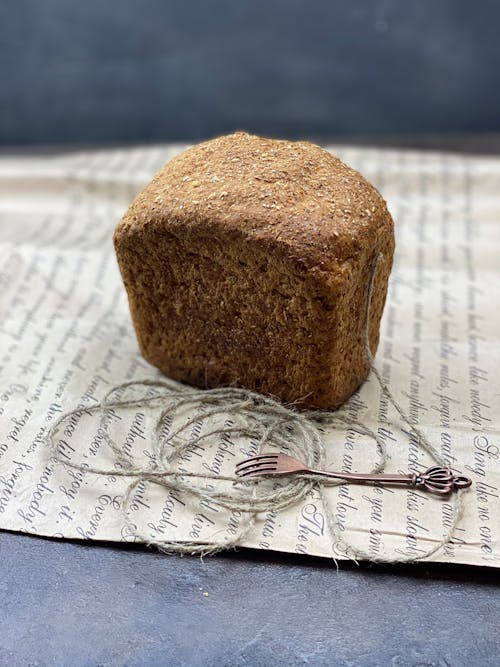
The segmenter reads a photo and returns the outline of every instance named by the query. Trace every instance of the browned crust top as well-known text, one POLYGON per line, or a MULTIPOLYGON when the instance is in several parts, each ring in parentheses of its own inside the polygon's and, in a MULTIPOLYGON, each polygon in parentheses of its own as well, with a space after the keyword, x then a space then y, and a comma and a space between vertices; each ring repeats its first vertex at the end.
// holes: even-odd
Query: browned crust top
POLYGON ((179 225, 184 228, 195 227, 199 233, 202 225, 245 234, 265 242, 277 242, 288 247, 290 252, 311 268, 331 271, 335 266, 357 255, 361 247, 374 244, 378 235, 392 229, 392 221, 383 198, 365 178, 327 151, 312 143, 261 138, 241 131, 195 145, 169 161, 155 176, 150 184, 138 195, 117 228, 117 237, 141 231, 148 225, 164 225, 172 229, 179 225))

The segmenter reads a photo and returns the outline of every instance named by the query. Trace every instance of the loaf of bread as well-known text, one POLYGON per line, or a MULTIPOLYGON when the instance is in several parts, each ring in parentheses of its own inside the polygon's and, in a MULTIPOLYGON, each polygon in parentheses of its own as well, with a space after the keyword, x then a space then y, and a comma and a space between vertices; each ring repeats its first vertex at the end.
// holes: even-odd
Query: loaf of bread
POLYGON ((236 386, 249 388, 307 408, 334 409, 342 404, 368 376, 369 364, 364 346, 366 304, 374 258, 382 252, 373 288, 369 324, 370 348, 375 355, 394 247, 393 223, 381 194, 358 173, 313 143, 266 139, 240 132, 195 145, 167 163, 133 202, 116 229, 114 243, 141 352, 146 360, 174 379, 202 387, 236 386))

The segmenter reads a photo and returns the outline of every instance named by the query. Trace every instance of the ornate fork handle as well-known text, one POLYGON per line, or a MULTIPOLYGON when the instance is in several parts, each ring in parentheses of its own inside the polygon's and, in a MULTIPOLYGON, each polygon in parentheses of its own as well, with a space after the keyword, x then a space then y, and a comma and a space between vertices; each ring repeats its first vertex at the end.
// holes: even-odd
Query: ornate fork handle
POLYGON ((430 492, 442 495, 447 495, 452 492, 470 487, 472 482, 468 477, 454 475, 449 468, 438 466, 429 467, 425 472, 418 474, 394 474, 378 473, 374 474, 344 473, 311 470, 307 471, 321 476, 349 481, 388 484, 400 484, 413 487, 420 487, 430 492))

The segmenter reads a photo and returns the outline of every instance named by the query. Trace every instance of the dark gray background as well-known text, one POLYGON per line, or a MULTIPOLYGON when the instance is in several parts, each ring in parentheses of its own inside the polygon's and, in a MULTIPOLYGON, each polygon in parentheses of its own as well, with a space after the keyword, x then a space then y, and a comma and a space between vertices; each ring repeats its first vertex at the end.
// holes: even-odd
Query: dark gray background
POLYGON ((0 5, 0 144, 71 142, 109 142, 196 139, 235 129, 245 129, 263 134, 314 138, 361 135, 500 131, 500 38, 500 3, 496 0, 124 0, 15 0, 0 5))

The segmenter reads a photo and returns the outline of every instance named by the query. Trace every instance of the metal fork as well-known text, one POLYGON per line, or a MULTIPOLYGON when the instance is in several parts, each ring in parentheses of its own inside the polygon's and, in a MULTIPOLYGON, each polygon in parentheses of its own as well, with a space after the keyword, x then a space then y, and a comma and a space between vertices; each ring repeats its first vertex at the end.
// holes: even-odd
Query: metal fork
POLYGON ((439 495, 447 495, 454 491, 471 487, 472 480, 464 476, 455 476, 450 468, 437 465, 429 468, 424 473, 396 474, 377 473, 367 474, 316 470, 307 466, 302 462, 288 455, 281 453, 265 453, 244 460, 237 464, 235 471, 236 475, 242 478, 251 478, 261 476, 281 476, 299 474, 310 474, 352 482, 379 484, 402 485, 421 488, 439 495))

